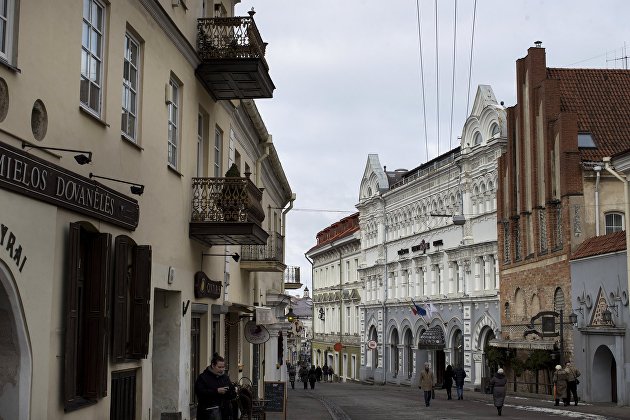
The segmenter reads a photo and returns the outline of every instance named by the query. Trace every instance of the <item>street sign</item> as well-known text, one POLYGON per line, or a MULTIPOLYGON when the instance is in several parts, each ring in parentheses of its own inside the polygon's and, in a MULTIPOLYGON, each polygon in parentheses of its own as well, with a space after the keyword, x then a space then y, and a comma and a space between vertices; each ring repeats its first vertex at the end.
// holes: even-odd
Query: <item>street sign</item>
POLYGON ((334 350, 338 352, 342 350, 343 346, 340 342, 336 342, 334 346, 334 350))

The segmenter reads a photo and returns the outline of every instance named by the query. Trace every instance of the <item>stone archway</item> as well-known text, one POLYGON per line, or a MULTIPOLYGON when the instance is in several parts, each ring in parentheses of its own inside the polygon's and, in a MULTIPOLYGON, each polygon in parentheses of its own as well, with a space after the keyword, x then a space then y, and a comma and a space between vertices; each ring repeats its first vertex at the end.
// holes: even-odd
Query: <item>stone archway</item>
POLYGON ((454 333, 452 339, 451 347, 452 351, 451 365, 454 367, 464 367, 464 345, 463 334, 461 330, 457 329, 454 333))
POLYGON ((393 377, 397 377, 400 369, 399 356, 399 337, 398 330, 394 328, 391 333, 390 348, 390 370, 393 377))
POLYGON ((407 329, 404 334, 404 340, 403 338, 404 348, 404 356, 405 360, 404 364, 407 375, 407 379, 411 379, 414 371, 414 367, 413 340, 411 329, 407 329))
POLYGON ((617 364, 614 355, 607 346, 601 345, 595 352, 593 359, 591 379, 591 387, 592 393, 591 397, 593 402, 616 402, 618 398, 617 393, 617 364))
POLYGON ((0 260, 0 332, 0 378, 0 412, 4 418, 23 420, 30 418, 32 364, 32 358, 25 319, 23 317, 23 312, 20 297, 10 272, 0 260))

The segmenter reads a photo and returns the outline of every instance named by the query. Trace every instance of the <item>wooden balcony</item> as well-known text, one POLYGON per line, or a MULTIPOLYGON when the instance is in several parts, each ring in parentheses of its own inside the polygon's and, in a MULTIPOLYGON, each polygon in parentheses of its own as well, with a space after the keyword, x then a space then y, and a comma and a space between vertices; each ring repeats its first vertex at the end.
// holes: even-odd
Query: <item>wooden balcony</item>
POLYGON ((212 178, 192 178, 192 207, 189 228, 189 236, 208 246, 215 245, 248 245, 252 244, 261 245, 266 244, 269 235, 261 226, 265 216, 262 207, 262 191, 251 182, 248 176, 244 177, 212 178))
POLYGON ((241 248, 241 253, 240 268, 244 270, 262 272, 283 272, 286 267, 283 261, 284 237, 278 233, 274 233, 268 237, 266 244, 262 245, 243 245, 241 248))
POLYGON ((263 42, 253 18, 254 12, 250 10, 249 17, 222 17, 198 19, 197 42, 197 52, 202 62, 197 69, 197 75, 214 97, 218 100, 271 98, 275 87, 269 75, 269 69, 264 57, 267 44, 263 42))
POLYGON ((286 268, 284 276, 284 283, 285 289, 293 290, 296 289, 300 289, 302 286, 300 279, 300 266, 291 266, 286 268))

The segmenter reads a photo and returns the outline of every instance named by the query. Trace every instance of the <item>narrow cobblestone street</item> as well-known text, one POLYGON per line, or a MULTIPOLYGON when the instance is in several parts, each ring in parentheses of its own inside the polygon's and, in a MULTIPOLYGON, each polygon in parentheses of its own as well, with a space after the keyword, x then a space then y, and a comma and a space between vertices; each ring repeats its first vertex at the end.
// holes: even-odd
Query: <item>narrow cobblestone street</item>
MULTIPOLYGON (((498 417, 492 402, 491 395, 465 390, 463 401, 447 400, 444 390, 436 390, 436 398, 428 408, 423 405, 421 390, 406 387, 371 385, 365 385, 354 383, 327 383, 319 382, 314 390, 305 390, 297 386, 295 390, 288 389, 287 419, 294 420, 327 419, 338 420, 355 419, 359 420, 372 419, 472 419, 489 419, 498 417)), ((555 407, 550 399, 539 399, 508 394, 501 417, 525 419, 568 418, 597 420, 602 419, 630 419, 630 410, 626 407, 619 407, 608 404, 592 404, 584 403, 577 406, 563 407, 555 407)), ((282 415, 267 413, 267 419, 281 419, 282 415)))

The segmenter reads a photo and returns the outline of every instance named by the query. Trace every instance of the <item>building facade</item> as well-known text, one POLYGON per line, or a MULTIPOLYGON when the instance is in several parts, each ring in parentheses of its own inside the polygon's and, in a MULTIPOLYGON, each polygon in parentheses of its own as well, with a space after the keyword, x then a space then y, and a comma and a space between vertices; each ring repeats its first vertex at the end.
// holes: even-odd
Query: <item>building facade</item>
POLYGON ((304 254, 312 262, 313 296, 313 319, 311 348, 312 354, 312 364, 322 367, 326 365, 332 367, 335 377, 342 381, 359 379, 360 350, 359 346, 360 334, 359 324, 362 286, 357 271, 360 256, 359 223, 358 214, 353 214, 331 225, 317 234, 317 244, 304 254))
MULTIPOLYGON (((197 374, 207 366, 214 351, 226 356, 232 381, 246 376, 257 384, 282 377, 282 368, 276 368, 276 355, 244 340, 244 325, 258 311, 261 319, 277 303, 282 313, 284 286, 284 215, 295 198, 254 99, 270 98, 273 87, 264 56, 264 46, 251 15, 233 18, 236 1, 188 1, 140 0, 120 2, 84 1, 56 3, 10 1, 6 6, 0 56, 0 322, 5 333, 0 341, 0 417, 9 419, 160 418, 167 415, 195 418, 196 402, 193 386, 197 374), (225 48, 230 39, 236 47, 225 48)), ((267 326, 277 353, 280 330, 291 326, 283 321, 267 326)))
MULTIPOLYGON (((575 332, 568 318, 579 305, 576 293, 582 293, 583 285, 575 292, 570 259, 584 241, 626 226, 623 204, 623 184, 605 170, 605 158, 628 149, 630 145, 627 122, 630 112, 626 99, 630 88, 630 74, 627 70, 546 68, 545 49, 539 45, 528 49, 527 56, 517 61, 517 104, 508 109, 508 148, 499 161, 498 225, 501 286, 501 336, 494 345, 517 350, 511 353, 522 362, 535 350, 550 352, 553 364, 575 358, 583 351, 574 345, 575 332), (543 333, 541 313, 552 319, 551 328, 543 333)), ((538 373, 525 371, 519 381, 546 384, 543 392, 551 392, 548 380, 541 369, 538 373)), ((513 381, 514 368, 508 374, 513 381)))
POLYGON ((478 89, 472 111, 463 128, 460 146, 412 170, 388 171, 381 166, 377 155, 369 155, 361 184, 358 203, 361 238, 361 254, 359 275, 365 288, 361 317, 361 380, 404 385, 418 385, 420 367, 425 362, 431 362, 440 384, 446 365, 462 366, 466 370, 468 383, 481 386, 482 379, 491 375, 483 351, 499 330, 498 290, 499 286, 496 235, 496 209, 497 159, 505 147, 506 126, 504 109, 497 102, 490 86, 480 85, 478 89))

